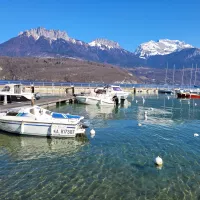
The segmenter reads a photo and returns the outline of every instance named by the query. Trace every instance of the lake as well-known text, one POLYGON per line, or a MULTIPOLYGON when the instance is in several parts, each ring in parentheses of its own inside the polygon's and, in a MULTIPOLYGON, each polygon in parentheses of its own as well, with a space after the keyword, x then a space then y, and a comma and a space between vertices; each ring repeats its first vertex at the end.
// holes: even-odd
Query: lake
POLYGON ((200 134, 200 100, 183 100, 177 99, 173 96, 161 95, 153 96, 131 96, 123 106, 117 107, 103 107, 75 104, 58 107, 51 107, 50 110, 68 113, 77 114, 85 116, 85 120, 91 127, 87 129, 85 138, 67 139, 55 139, 19 136, 8 134, 1 132, 0 137, 0 195, 1 199, 61 199, 74 200, 79 199, 84 200, 93 199, 98 200, 107 199, 111 200, 124 199, 200 199, 200 137, 194 137, 194 133, 200 134), (162 167, 156 167, 153 160, 158 156, 162 157, 164 163, 162 167), (90 131, 93 128, 96 132, 95 137, 90 137, 90 131), (147 118, 143 115, 147 111, 147 118))

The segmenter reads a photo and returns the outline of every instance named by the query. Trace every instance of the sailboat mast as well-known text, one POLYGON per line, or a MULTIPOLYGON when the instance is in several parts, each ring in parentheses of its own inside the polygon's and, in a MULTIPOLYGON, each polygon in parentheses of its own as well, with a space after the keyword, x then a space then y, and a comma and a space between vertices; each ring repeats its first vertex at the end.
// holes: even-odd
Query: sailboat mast
POLYGON ((174 63, 173 72, 173 84, 174 86, 174 82, 175 70, 175 65, 174 63))
POLYGON ((192 66, 191 71, 190 84, 190 88, 191 86, 192 82, 191 84, 192 81, 193 71, 193 63, 192 66))
POLYGON ((182 76, 182 80, 181 84, 183 87, 183 83, 184 73, 184 65, 183 67, 182 76))
POLYGON ((196 64, 195 77, 194 81, 194 85, 196 85, 196 78, 197 68, 197 64, 196 64))
POLYGON ((168 61, 167 64, 165 79, 165 84, 167 84, 167 78, 168 66, 168 61))

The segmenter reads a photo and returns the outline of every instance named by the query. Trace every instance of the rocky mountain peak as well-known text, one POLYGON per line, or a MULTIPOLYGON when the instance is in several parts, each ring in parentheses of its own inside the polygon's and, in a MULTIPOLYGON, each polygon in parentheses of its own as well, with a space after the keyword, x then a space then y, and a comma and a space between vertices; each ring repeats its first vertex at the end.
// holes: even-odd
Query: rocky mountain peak
POLYGON ((103 48, 105 47, 110 49, 113 48, 121 49, 120 45, 116 42, 114 41, 101 38, 97 39, 89 43, 90 46, 95 46, 103 48))
POLYGON ((135 54, 139 56, 141 58, 148 58, 149 56, 160 55, 164 55, 168 54, 188 48, 193 48, 193 46, 189 44, 187 44, 183 41, 175 40, 163 39, 159 39, 161 40, 155 41, 151 40, 151 41, 144 43, 143 43, 140 45, 138 47, 135 52, 135 54))
POLYGON ((30 37, 31 36, 36 40, 37 40, 42 36, 43 36, 50 39, 51 40, 55 40, 60 39, 60 38, 68 41, 70 39, 66 32, 58 30, 48 30, 42 27, 38 27, 38 28, 27 30, 23 32, 20 32, 19 35, 26 36, 30 37))

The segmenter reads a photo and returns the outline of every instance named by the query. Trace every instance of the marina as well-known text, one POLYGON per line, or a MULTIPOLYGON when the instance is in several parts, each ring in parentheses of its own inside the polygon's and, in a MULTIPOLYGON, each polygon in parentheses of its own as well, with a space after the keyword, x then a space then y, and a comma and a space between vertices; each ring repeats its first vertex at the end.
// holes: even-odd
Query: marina
POLYGON ((178 99, 173 95, 152 95, 146 94, 142 96, 138 94, 128 97, 124 104, 117 107, 107 107, 95 105, 67 104, 63 104, 60 106, 53 106, 49 109, 54 112, 67 113, 71 113, 84 116, 90 127, 86 132, 86 138, 60 139, 54 139, 19 136, 15 136, 1 132, 0 137, 0 155, 2 161, 0 165, 1 185, 0 195, 4 199, 12 197, 16 199, 23 198, 50 198, 54 195, 55 199, 78 199, 78 195, 85 199, 135 199, 139 198, 144 199, 198 199, 199 191, 197 186, 199 181, 198 172, 200 170, 199 141, 198 133, 200 129, 199 120, 200 103, 198 99, 178 99), (157 166, 153 163, 158 156, 163 160, 162 166, 157 166), (93 128, 96 133, 92 135, 89 131, 93 128))
POLYGON ((97 1, 22 1, 2 1, 0 16, 2 20, 0 40, 0 200, 188 200, 200 200, 200 46, 198 38, 200 1, 191 2, 187 1, 97 1))

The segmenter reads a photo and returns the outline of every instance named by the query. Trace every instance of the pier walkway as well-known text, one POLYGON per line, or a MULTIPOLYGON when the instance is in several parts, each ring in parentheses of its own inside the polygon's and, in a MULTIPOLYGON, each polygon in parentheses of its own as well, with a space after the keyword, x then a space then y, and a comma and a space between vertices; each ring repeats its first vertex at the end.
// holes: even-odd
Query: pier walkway
MULTIPOLYGON (((37 100, 35 100, 34 104, 42 107, 46 107, 53 106, 63 103, 68 103, 72 101, 73 101, 74 97, 72 95, 68 94, 64 97, 63 96, 61 97, 42 97, 41 99, 37 100)), ((20 107, 28 106, 31 105, 31 101, 25 101, 23 102, 17 102, 9 103, 6 105, 0 104, 0 112, 4 112, 8 110, 9 109, 20 107)))

